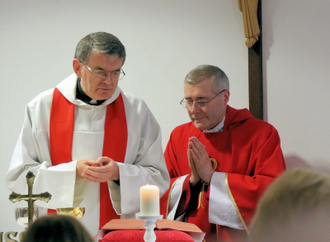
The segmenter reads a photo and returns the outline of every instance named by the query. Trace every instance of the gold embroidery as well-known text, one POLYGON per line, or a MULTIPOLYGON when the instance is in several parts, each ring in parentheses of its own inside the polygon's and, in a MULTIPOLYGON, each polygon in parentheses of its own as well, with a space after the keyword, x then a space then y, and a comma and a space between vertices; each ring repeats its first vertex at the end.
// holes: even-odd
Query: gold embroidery
POLYGON ((204 210, 204 207, 202 203, 203 199, 203 194, 205 190, 205 186, 208 185, 206 182, 202 181, 202 186, 201 190, 199 194, 198 205, 197 209, 199 209, 201 206, 204 210))
MULTIPOLYGON (((201 206, 204 210, 204 207, 202 203, 203 199, 203 194, 205 190, 205 187, 209 184, 203 181, 200 182, 202 182, 202 186, 201 190, 199 194, 198 204, 197 208, 198 210, 201 206)), ((212 166, 213 170, 216 170, 217 166, 217 162, 214 158, 210 158, 211 163, 212 161, 212 166)))
POLYGON ((248 234, 249 232, 249 231, 243 219, 241 214, 235 201, 230 189, 228 182, 228 173, 226 173, 226 183, 229 193, 230 197, 232 200, 236 210, 238 214, 240 219, 244 226, 246 231, 247 231, 248 234))
POLYGON ((217 162, 214 158, 210 158, 211 162, 212 162, 212 166, 213 170, 216 170, 217 166, 217 162))

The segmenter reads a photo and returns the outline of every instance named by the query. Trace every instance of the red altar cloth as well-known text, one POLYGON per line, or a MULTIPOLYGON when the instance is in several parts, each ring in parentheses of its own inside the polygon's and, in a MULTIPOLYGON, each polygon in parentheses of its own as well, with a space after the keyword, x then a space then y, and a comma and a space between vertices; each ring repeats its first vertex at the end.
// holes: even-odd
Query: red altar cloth
MULTIPOLYGON (((145 231, 143 230, 116 230, 106 234, 102 239, 102 242, 124 242, 133 241, 144 242, 144 235, 145 231)), ((156 242, 168 242, 172 241, 181 242, 194 242, 194 239, 189 235, 184 232, 180 231, 172 230, 156 230, 155 232, 156 238, 156 242)))
MULTIPOLYGON (((156 220, 155 236, 156 234, 156 242, 168 242, 172 241, 181 242, 191 242, 202 241, 205 235, 197 226, 193 224, 168 220, 166 219, 156 220)), ((130 219, 114 219, 107 223, 102 229, 103 233, 105 234, 102 238, 101 242, 111 242, 144 241, 143 237, 145 232, 144 227, 145 221, 135 219, 134 217, 130 219)))

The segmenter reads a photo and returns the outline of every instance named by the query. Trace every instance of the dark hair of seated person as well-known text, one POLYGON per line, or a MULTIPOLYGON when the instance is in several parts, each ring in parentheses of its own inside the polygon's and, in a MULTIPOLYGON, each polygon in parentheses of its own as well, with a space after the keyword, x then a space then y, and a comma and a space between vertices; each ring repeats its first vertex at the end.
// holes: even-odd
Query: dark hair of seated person
POLYGON ((90 235, 79 221, 79 220, 73 217, 66 215, 47 215, 39 218, 28 228, 23 237, 22 242, 93 242, 91 235, 90 235))

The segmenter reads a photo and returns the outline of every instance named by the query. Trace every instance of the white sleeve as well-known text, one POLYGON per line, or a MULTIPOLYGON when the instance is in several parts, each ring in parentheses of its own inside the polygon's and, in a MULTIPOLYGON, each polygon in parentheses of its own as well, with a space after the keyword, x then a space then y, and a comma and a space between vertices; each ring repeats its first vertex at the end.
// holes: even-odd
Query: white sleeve
POLYGON ((7 187, 14 192, 22 194, 27 194, 28 190, 26 182, 26 175, 30 170, 35 176, 33 191, 34 194, 49 192, 52 196, 51 200, 48 203, 36 201, 36 204, 40 206, 54 209, 58 207, 72 207, 74 198, 76 171, 76 161, 74 161, 56 166, 52 166, 50 159, 41 160, 40 157, 45 158, 45 155, 49 149, 49 143, 46 138, 48 133, 38 130, 33 130, 32 128, 34 120, 32 121, 33 118, 38 118, 39 115, 31 114, 30 110, 27 106, 24 123, 13 153, 9 169, 5 179, 7 187))
POLYGON ((209 222, 212 223, 233 228, 236 229, 245 230, 245 227, 238 215, 235 204, 232 198, 228 189, 227 182, 226 183, 227 178, 226 173, 220 172, 214 172, 210 184, 210 189, 209 212, 209 222))
POLYGON ((166 219, 173 220, 175 219, 175 215, 182 195, 183 187, 184 182, 188 175, 186 175, 178 178, 177 179, 172 185, 171 189, 169 193, 169 198, 168 213, 166 219))

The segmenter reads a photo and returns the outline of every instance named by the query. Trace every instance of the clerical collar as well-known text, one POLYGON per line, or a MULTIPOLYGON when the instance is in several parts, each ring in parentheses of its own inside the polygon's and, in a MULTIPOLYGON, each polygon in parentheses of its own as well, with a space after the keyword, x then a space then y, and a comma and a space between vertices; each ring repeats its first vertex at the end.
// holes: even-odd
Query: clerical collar
POLYGON ((213 128, 207 130, 203 130, 204 133, 211 133, 222 132, 223 130, 225 118, 225 116, 220 123, 213 128))
POLYGON ((105 100, 93 100, 88 96, 87 95, 83 90, 81 86, 81 80, 82 79, 78 78, 76 90, 76 98, 79 99, 84 102, 90 105, 98 105, 102 104, 105 100))

